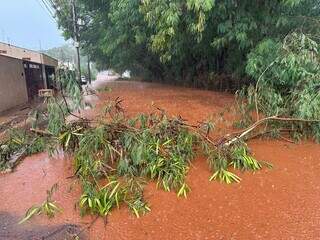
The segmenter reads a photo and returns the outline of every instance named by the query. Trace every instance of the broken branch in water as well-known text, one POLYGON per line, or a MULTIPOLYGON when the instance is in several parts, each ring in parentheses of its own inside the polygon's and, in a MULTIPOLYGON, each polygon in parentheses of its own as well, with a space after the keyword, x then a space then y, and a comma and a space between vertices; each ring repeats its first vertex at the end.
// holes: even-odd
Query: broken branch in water
POLYGON ((52 136, 53 134, 45 130, 38 129, 32 128, 30 128, 30 131, 41 135, 47 135, 52 136))
POLYGON ((260 125, 269 121, 276 121, 295 122, 311 122, 309 123, 319 122, 320 124, 320 120, 301 119, 299 118, 291 118, 275 116, 270 116, 272 117, 267 117, 259 120, 247 128, 242 131, 238 132, 240 133, 234 136, 234 137, 230 139, 230 136, 231 135, 226 135, 222 138, 227 139, 229 139, 228 141, 221 143, 225 146, 229 146, 235 142, 241 140, 260 125))

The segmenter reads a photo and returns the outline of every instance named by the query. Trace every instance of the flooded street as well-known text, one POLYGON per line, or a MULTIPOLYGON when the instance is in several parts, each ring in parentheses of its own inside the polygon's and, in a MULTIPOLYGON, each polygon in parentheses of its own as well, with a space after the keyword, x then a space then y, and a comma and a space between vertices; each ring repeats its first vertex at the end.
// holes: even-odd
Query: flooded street
MULTIPOLYGON (((210 172, 205 159, 198 157, 193 163, 187 178, 187 182, 191 189, 187 199, 178 198, 174 192, 166 192, 156 188, 155 183, 150 183, 145 190, 145 198, 150 204, 152 212, 138 219, 124 207, 114 210, 106 223, 100 218, 89 228, 85 228, 95 218, 90 216, 80 217, 79 210, 75 205, 81 193, 77 180, 71 176, 74 172, 71 157, 59 155, 51 158, 45 153, 38 154, 23 160, 13 173, 0 175, 0 239, 66 239, 74 233, 85 229, 81 235, 80 239, 109 240, 134 239, 173 239, 178 240, 197 239, 320 239, 320 187, 318 183, 320 170, 320 146, 311 142, 296 144, 280 141, 253 140, 248 143, 256 158, 273 164, 273 169, 267 169, 254 173, 238 173, 242 180, 239 184, 228 185, 215 182, 209 182, 210 172), (38 216, 22 226, 17 226, 16 222, 22 218, 28 208, 35 204, 40 204, 46 199, 46 191, 57 182, 60 188, 52 197, 63 210, 54 218, 49 220, 44 216, 38 216)), ((100 88, 106 86, 112 90, 98 93, 98 97, 92 97, 96 105, 93 109, 86 110, 83 115, 93 117, 100 113, 105 103, 110 99, 121 98, 127 115, 133 116, 140 112, 151 112, 156 107, 164 109, 170 114, 182 117, 192 123, 202 121, 222 112, 226 109, 225 119, 229 119, 230 123, 223 122, 222 134, 231 129, 233 116, 232 111, 227 109, 235 102, 233 96, 229 94, 149 83, 121 81, 114 81, 104 75, 100 75, 93 88, 100 88)))

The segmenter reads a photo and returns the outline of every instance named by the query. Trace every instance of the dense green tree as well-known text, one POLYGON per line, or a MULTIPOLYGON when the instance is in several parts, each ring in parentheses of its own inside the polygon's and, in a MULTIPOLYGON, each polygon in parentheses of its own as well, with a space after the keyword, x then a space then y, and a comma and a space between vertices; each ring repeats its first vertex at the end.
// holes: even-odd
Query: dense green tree
MULTIPOLYGON (((104 67, 110 67, 120 72, 129 69, 134 74, 161 81, 174 82, 196 86, 215 87, 218 81, 222 83, 221 79, 228 83, 228 88, 238 89, 242 86, 239 81, 235 85, 233 79, 241 79, 242 84, 249 87, 243 91, 246 95, 248 110, 255 110, 259 119, 259 114, 266 116, 285 116, 312 120, 319 119, 319 110, 320 95, 318 91, 320 84, 319 54, 320 4, 319 0, 184 0, 93 0, 77 0, 77 7, 83 23, 81 30, 81 41, 83 50, 91 52, 94 60, 104 67), (217 74, 225 78, 216 78, 217 74)), ((67 15, 56 14, 66 35, 70 37, 70 26, 67 15)), ((318 123, 310 124, 311 134, 320 140, 320 127, 318 123)), ((302 130, 309 129, 304 124, 289 127, 302 130)), ((67 9, 64 4, 57 4, 63 9, 67 9)))
MULTIPOLYGON (((247 76, 245 69, 249 52, 256 48, 258 44, 267 38, 277 40, 282 39, 289 33, 297 30, 309 33, 316 34, 319 28, 319 2, 314 0, 281 0, 277 1, 245 0, 185 0, 159 0, 155 1, 147 0, 77 0, 77 7, 78 15, 81 20, 80 31, 82 48, 91 54, 94 60, 102 67, 111 67, 118 71, 129 69, 135 74, 168 81, 196 82, 200 75, 208 76, 212 73, 223 73, 231 76, 242 77, 247 76)), ((69 0, 53 0, 60 26, 63 30, 67 38, 72 36, 73 29, 70 20, 72 16, 69 0)))

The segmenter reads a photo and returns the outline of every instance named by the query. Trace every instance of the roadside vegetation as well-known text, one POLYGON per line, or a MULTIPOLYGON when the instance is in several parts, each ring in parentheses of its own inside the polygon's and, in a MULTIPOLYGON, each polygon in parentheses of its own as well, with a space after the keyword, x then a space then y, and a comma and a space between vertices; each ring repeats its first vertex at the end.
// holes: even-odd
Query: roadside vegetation
MULTIPOLYGON (((247 66, 254 57, 252 53, 267 42, 274 45, 273 50, 282 43, 287 36, 295 32, 317 41, 319 40, 319 2, 315 0, 302 0, 256 1, 189 0, 185 1, 175 0, 146 1, 134 0, 77 0, 77 16, 80 22, 79 26, 80 44, 84 53, 90 56, 92 60, 96 62, 98 67, 105 69, 111 68, 120 73, 126 70, 131 70, 132 75, 144 76, 146 80, 156 80, 169 83, 177 83, 199 87, 214 87, 219 79, 217 76, 225 76, 224 81, 230 81, 229 89, 238 89, 243 84, 247 85, 256 82, 258 77, 246 72, 247 66)), ((52 6, 56 12, 56 17, 66 38, 70 39, 74 37, 74 33, 71 7, 69 0, 50 0, 52 6)), ((265 64, 256 66, 258 72, 262 72, 274 60, 270 51, 265 60, 265 64)))
MULTIPOLYGON (((319 1, 309 0, 253 1, 188 0, 160 1, 78 0, 77 7, 78 18, 83 24, 79 25, 79 31, 81 47, 86 54, 90 55, 100 68, 111 68, 121 73, 129 69, 133 75, 154 81, 213 89, 236 91, 242 118, 236 126, 245 127, 265 117, 273 118, 262 123, 274 128, 271 134, 278 135, 284 131, 294 135, 295 140, 308 137, 320 141, 319 112, 320 100, 319 87, 320 83, 319 48, 320 10, 319 1), (296 121, 273 121, 276 117, 284 120, 290 118, 296 121)), ((51 5, 56 12, 56 18, 67 39, 73 38, 73 28, 70 9, 67 0, 50 0, 51 5)))
POLYGON ((52 199, 52 196, 55 191, 57 191, 58 187, 58 184, 54 184, 49 191, 48 189, 47 192, 47 197, 45 201, 39 206, 33 206, 29 209, 27 211, 24 218, 18 223, 21 224, 27 221, 33 217, 33 216, 38 215, 44 214, 49 218, 51 218, 55 216, 56 212, 61 211, 60 209, 55 203, 52 199))

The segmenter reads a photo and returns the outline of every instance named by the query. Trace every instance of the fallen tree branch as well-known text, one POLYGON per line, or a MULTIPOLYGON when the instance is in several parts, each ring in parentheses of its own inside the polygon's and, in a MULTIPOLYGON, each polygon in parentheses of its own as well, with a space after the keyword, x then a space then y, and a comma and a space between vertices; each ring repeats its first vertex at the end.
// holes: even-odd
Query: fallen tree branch
POLYGON ((42 130, 40 129, 30 128, 30 131, 35 133, 43 135, 47 135, 52 136, 53 134, 48 131, 42 130))
POLYGON ((285 137, 281 136, 279 136, 279 138, 290 143, 296 143, 294 141, 285 137))
MULTIPOLYGON (((244 130, 238 135, 237 135, 228 141, 223 143, 224 146, 228 146, 241 139, 252 131, 257 127, 262 124, 268 121, 272 121, 273 120, 278 121, 297 122, 308 122, 312 123, 319 122, 320 124, 320 120, 314 120, 295 118, 291 118, 275 116, 270 116, 272 117, 267 117, 257 121, 249 127, 244 130)), ((226 140, 229 135, 228 136, 224 136, 224 137, 226 140)))

